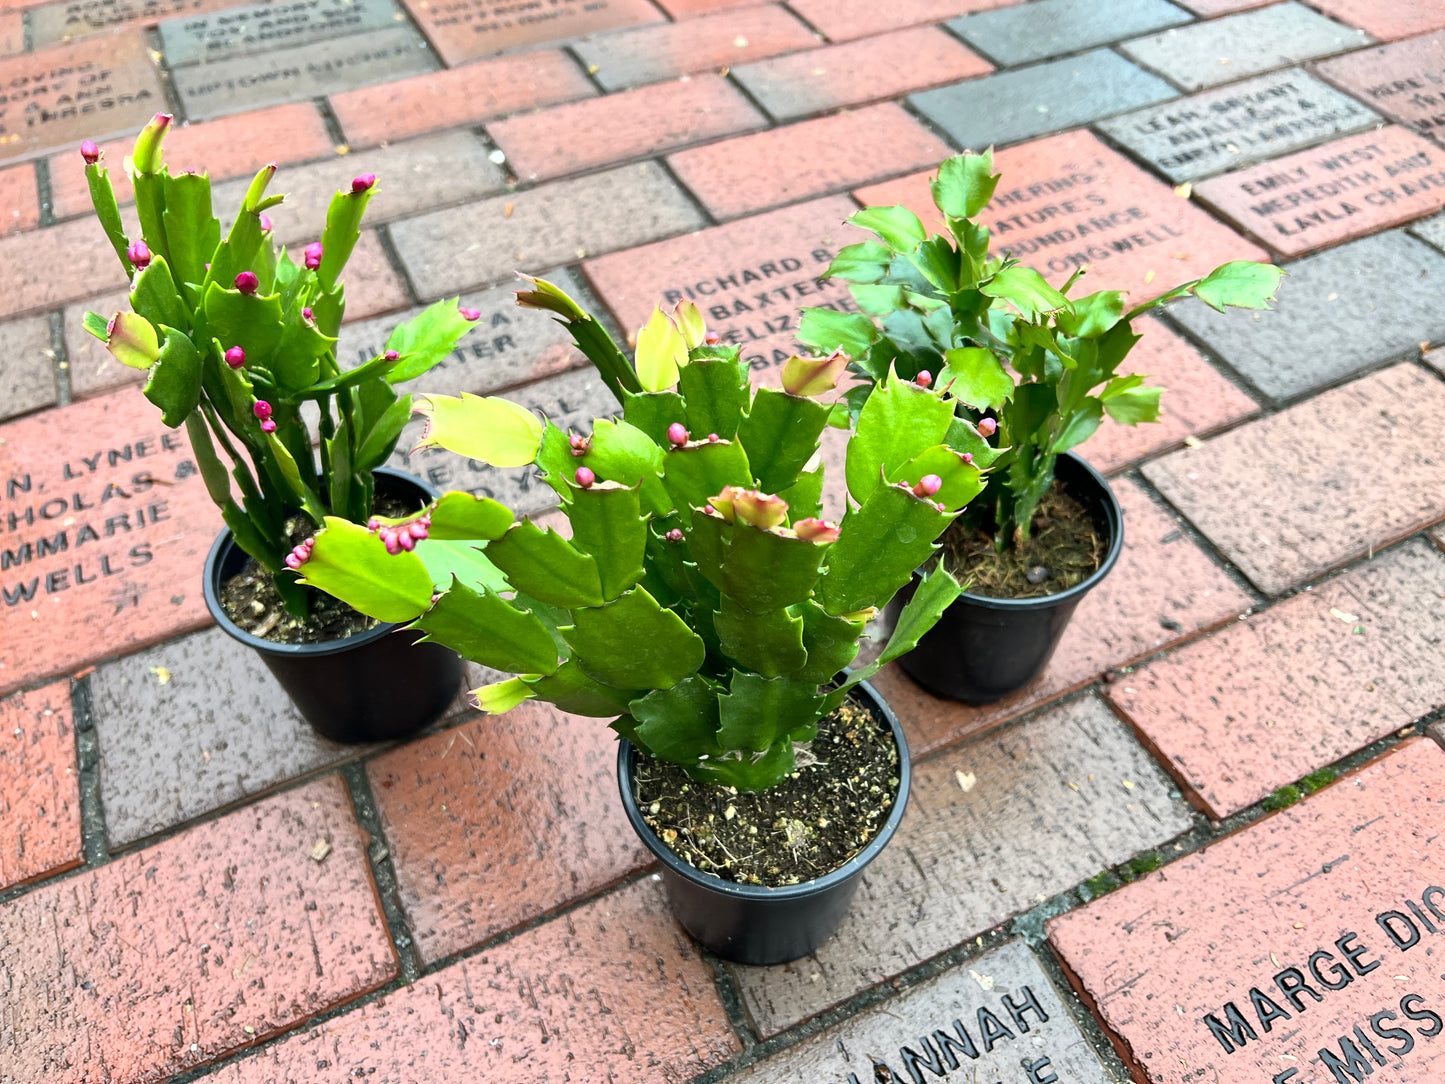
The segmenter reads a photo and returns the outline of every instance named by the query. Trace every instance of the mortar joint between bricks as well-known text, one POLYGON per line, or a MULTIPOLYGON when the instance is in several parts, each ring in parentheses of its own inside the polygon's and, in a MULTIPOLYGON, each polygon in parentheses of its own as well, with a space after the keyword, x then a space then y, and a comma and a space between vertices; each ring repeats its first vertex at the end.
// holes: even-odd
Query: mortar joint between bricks
POLYGON ((68 406, 74 400, 68 354, 64 336, 64 320, 62 311, 56 310, 48 314, 52 362, 57 392, 57 406, 68 406))
POLYGON ((342 768, 340 773, 347 786, 358 822, 368 838, 366 853, 391 939, 398 956, 401 982, 409 985, 419 978, 424 968, 401 900, 398 880, 389 845, 381 824, 377 806, 363 762, 353 761, 342 768))
POLYGON ((350 143, 327 97, 320 96, 311 100, 322 117, 323 124, 328 136, 336 147, 346 146, 350 149, 350 143))
POLYGON ((415 284, 390 235, 389 223, 384 223, 374 228, 379 245, 391 269, 401 283, 407 306, 414 307, 422 304, 415 284))
POLYGON ((71 694, 73 728, 75 733, 81 813, 82 842, 86 868, 91 869, 108 863, 112 859, 108 848, 106 826, 99 779, 100 755, 98 732, 95 725, 91 679, 87 676, 71 682, 71 694))
MULTIPOLYGON (((1113 52, 1126 62, 1158 79, 1177 90, 1180 96, 1186 96, 1197 93, 1210 88, 1192 88, 1185 86, 1178 80, 1172 77, 1167 73, 1152 66, 1145 61, 1138 59, 1124 51, 1122 46, 1128 42, 1126 41, 1113 42, 1103 47, 1113 52)), ((1246 76, 1234 81, 1242 81, 1246 76)))
MULTIPOLYGON (((169 67, 163 62, 158 62, 154 68, 166 99, 165 111, 171 113, 174 118, 175 127, 181 127, 190 122, 181 98, 174 84, 169 67)), ((158 26, 153 25, 143 30, 146 47, 153 56, 164 57, 164 49, 158 26)))
POLYGON ((39 228, 47 228, 54 225, 57 221, 53 208, 53 187, 48 157, 43 156, 34 160, 33 165, 36 184, 36 196, 39 208, 39 228))
MULTIPOLYGON (((583 56, 575 51, 575 43, 568 43, 560 51, 577 65, 586 79, 599 90, 601 97, 613 93, 600 79, 597 72, 593 71, 583 56)), ((619 90, 632 88, 618 88, 619 90)))
MULTIPOLYGON (((644 159, 643 162, 652 162, 676 186, 698 211, 703 224, 696 228, 698 231, 719 225, 720 221, 715 217, 702 199, 678 176, 664 155, 651 159, 644 159)), ((804 202, 800 200, 792 202, 804 202)), ((773 210, 781 208, 769 208, 773 210)))

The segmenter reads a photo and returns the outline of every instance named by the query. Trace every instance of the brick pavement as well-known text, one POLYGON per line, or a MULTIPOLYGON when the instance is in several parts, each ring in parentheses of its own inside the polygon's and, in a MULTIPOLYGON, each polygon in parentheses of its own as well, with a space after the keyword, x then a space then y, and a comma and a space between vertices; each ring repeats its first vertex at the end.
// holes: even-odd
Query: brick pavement
MULTIPOLYGON (((1445 710, 1445 468, 1438 420, 1445 411, 1445 6, 1434 0, 281 0, 0 0, 0 84, 0 107, 0 1081, 434 1082, 655 1080, 1100 1082, 1440 1080, 1445 994, 1428 962, 1445 927, 1438 857, 1445 752, 1419 735, 1445 710), (1152 319, 1131 364, 1165 389, 1163 424, 1128 431, 1109 422, 1083 452, 1109 475, 1127 513, 1127 549, 1034 687, 981 710, 934 700, 893 668, 877 681, 909 730, 917 765, 913 806, 837 939, 795 964, 751 970, 706 958, 675 925, 618 805, 605 727, 544 708, 489 722, 460 705, 429 734, 396 747, 336 747, 310 734, 257 663, 205 624, 198 565, 217 527, 182 434, 164 431, 133 382, 79 327, 85 307, 114 308, 124 283, 89 214, 78 141, 101 142, 129 220, 122 161, 136 126, 160 107, 178 113, 170 160, 209 169, 226 203, 270 159, 293 206, 275 216, 289 243, 313 240, 333 186, 372 170, 380 186, 351 270, 343 359, 360 358, 415 306, 458 293, 485 327, 430 377, 431 390, 507 394, 576 425, 613 404, 550 320, 509 306, 513 269, 559 275, 632 330, 661 293, 695 297, 765 379, 791 350, 799 305, 853 303, 818 272, 856 234, 841 222, 864 199, 926 208, 927 171, 953 150, 996 145, 1005 180, 985 217, 999 243, 1056 279, 1087 263, 1098 283, 1144 298, 1223 259, 1274 256, 1289 270, 1277 312, 1221 316, 1188 302, 1152 319)), ((555 498, 532 477, 430 452, 408 462, 429 478, 545 514, 555 498)))

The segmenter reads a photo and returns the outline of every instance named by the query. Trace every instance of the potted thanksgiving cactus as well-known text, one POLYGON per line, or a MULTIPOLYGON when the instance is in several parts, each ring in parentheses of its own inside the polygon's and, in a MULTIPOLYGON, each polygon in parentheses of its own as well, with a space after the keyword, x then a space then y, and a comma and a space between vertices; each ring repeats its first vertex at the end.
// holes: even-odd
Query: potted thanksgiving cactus
MULTIPOLYGON (((130 281, 130 310, 104 316, 87 312, 84 325, 122 363, 148 372, 143 391, 170 427, 184 425, 205 485, 227 524, 207 559, 203 591, 212 616, 228 634, 258 651, 313 728, 336 740, 359 741, 401 736, 432 722, 454 698, 461 684, 461 660, 437 644, 412 649, 416 636, 352 610, 301 583, 295 571, 306 554, 305 541, 329 517, 355 522, 417 511, 437 494, 418 480, 383 467, 411 413, 410 397, 393 389, 443 360, 480 314, 440 301, 394 331, 383 354, 347 371, 338 364, 335 347, 346 303, 341 275, 359 236, 361 216, 377 190, 374 175, 358 176, 332 198, 322 239, 305 247, 300 263, 274 244, 268 215, 285 197, 267 194, 275 163, 256 174, 225 236, 213 211, 209 177, 189 170, 172 177, 163 161, 162 143, 172 117, 159 113, 140 134, 125 165, 134 188, 140 237, 129 238, 100 151, 88 140, 81 149, 94 208, 130 281), (308 410, 318 417, 316 433, 306 420, 308 410)), ((439 584, 450 580, 446 567, 433 569, 439 584)))
POLYGON ((863 869, 892 837, 908 800, 909 758, 903 731, 865 679, 908 650, 958 595, 958 582, 943 569, 922 578, 876 662, 852 670, 867 626, 936 550, 935 540, 985 485, 978 465, 949 446, 955 408, 937 389, 883 374, 846 449, 850 509, 837 526, 820 518, 823 475, 818 446, 847 357, 791 358, 782 368, 782 388, 752 388, 738 349, 707 333, 695 304, 656 310, 638 336, 634 366, 597 322, 552 283, 531 279, 518 303, 552 313, 569 328, 623 407, 621 420, 596 420, 590 434, 569 433, 504 398, 423 396, 415 407, 428 421, 423 443, 507 469, 534 464, 560 499, 571 537, 540 528, 494 500, 448 492, 422 513, 362 525, 334 516, 305 548, 303 579, 382 621, 402 623, 486 666, 518 675, 475 691, 482 710, 499 714, 535 698, 576 714, 607 719, 621 738, 618 780, 633 828, 660 859, 678 919, 704 944, 726 958, 771 964, 808 954, 837 929, 863 869), (434 591, 433 548, 460 547, 471 556, 440 591, 434 591))
POLYGON ((932 197, 948 233, 930 236, 917 215, 903 206, 866 208, 848 219, 877 238, 843 248, 825 274, 848 282, 861 313, 805 310, 799 338, 813 348, 847 351, 862 382, 848 394, 852 409, 865 413, 882 383, 902 377, 943 388, 957 412, 945 443, 988 472, 984 493, 944 533, 939 561, 968 587, 901 666, 928 691, 974 704, 991 703, 1031 682, 1046 666, 1078 601, 1108 574, 1123 547, 1123 512, 1104 478, 1072 451, 1095 433, 1105 416, 1128 426, 1157 420, 1161 388, 1143 386, 1143 375, 1117 371, 1139 339, 1132 321, 1159 305, 1190 294, 1213 307, 1268 308, 1283 272, 1267 264, 1235 261, 1130 309, 1119 290, 1069 298, 1082 269, 1058 289, 1011 257, 989 255, 989 230, 978 221, 998 182, 990 153, 958 155, 942 163, 932 184, 932 197))

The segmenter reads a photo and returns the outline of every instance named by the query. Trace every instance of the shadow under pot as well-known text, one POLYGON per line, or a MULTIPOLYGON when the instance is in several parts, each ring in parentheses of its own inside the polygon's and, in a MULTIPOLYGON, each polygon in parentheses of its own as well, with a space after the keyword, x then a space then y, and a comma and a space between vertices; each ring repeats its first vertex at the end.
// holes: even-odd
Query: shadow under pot
MULTIPOLYGON (((929 693, 973 705, 990 704, 1033 682, 1047 666, 1080 600, 1106 577, 1118 559, 1124 540, 1123 511, 1107 482, 1088 462, 1068 452, 1057 458, 1055 477, 1064 490, 1090 512, 1096 530, 1105 538, 1104 556, 1097 570, 1075 586, 1056 594, 1029 598, 994 598, 965 591, 943 614, 939 620, 898 663, 906 674, 929 693)), ((894 619, 917 585, 916 573, 913 583, 900 592, 890 607, 894 619)))
POLYGON ((863 871, 884 849, 895 834, 908 802, 911 776, 908 745, 899 721, 887 703, 866 681, 852 691, 874 717, 888 727, 898 752, 898 789, 891 809, 876 835, 846 863, 820 878, 793 885, 774 887, 735 883, 701 871, 679 858, 648 825, 636 800, 635 773, 638 750, 623 738, 618 757, 618 778, 624 809, 636 833, 661 864, 661 872, 675 917, 700 945, 728 961, 752 965, 780 964, 809 955, 834 934, 846 916, 863 871))
MULTIPOLYGON (((392 740, 409 736, 438 719, 459 693, 464 672, 458 654, 436 643, 415 643, 423 633, 405 630, 397 623, 384 623, 344 639, 308 644, 276 643, 250 634, 231 621, 221 604, 221 586, 244 569, 250 558, 234 541, 229 529, 223 530, 209 552, 204 571, 204 597, 211 616, 228 635, 256 651, 306 721, 321 735, 336 742, 356 743, 392 740)), ((400 499, 418 510, 441 494, 415 477, 387 468, 375 470, 377 494, 400 499)))

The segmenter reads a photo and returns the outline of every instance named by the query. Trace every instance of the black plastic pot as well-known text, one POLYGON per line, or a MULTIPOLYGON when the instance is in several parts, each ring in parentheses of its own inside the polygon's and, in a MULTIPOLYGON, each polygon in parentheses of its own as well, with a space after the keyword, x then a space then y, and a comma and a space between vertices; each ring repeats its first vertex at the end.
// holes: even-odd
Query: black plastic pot
POLYGON ((733 883, 694 868, 674 854, 644 820, 634 794, 634 769, 637 750, 624 738, 618 756, 618 776, 623 805, 636 833, 662 864, 662 874, 676 918, 698 942, 722 958, 743 964, 762 965, 782 963, 810 954, 836 932, 848 910, 864 869, 881 853, 895 833, 907 806, 911 777, 908 746, 900 724, 888 704, 866 681, 855 687, 871 710, 888 723, 899 753, 899 788, 891 811, 877 835, 847 863, 821 878, 800 884, 774 888, 733 883))
MULTIPOLYGON (((204 597, 212 617, 229 636, 257 651, 307 722, 321 735, 337 742, 356 743, 398 739, 419 731, 441 715, 460 691, 463 669, 459 656, 437 643, 415 643, 421 633, 404 631, 398 624, 384 624, 345 639, 316 644, 278 644, 249 634, 230 620, 220 603, 220 585, 243 570, 249 558, 225 529, 211 548, 204 571, 204 597)), ((415 502, 417 509, 440 493, 413 477, 387 467, 375 471, 377 492, 415 502)))
MULTIPOLYGON (((1066 452, 1057 459, 1056 476, 1068 493, 1090 510, 1098 530, 1107 537, 1106 554, 1098 570, 1075 587, 1049 596, 1021 599, 993 598, 966 592, 947 609, 937 623, 899 663, 906 673, 928 692, 976 706, 994 702, 1030 684, 1046 667, 1079 601, 1109 573, 1121 552, 1124 538, 1123 511, 1105 479, 1084 460, 1066 452)), ((913 584, 899 594, 892 605, 894 617, 913 592, 913 584)))

